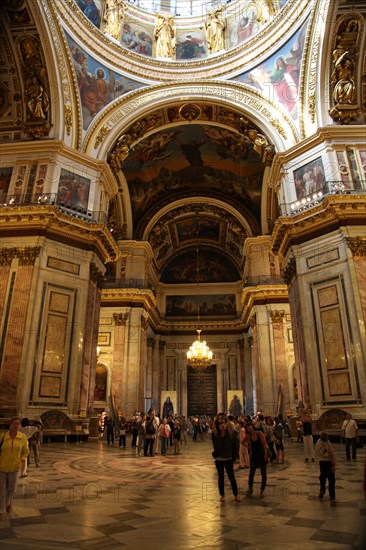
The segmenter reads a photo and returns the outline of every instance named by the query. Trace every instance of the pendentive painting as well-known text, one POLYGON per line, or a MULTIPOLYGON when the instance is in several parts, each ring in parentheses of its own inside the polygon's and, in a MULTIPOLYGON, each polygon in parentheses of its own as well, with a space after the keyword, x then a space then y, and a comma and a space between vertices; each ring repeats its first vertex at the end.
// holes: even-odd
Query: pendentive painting
POLYGON ((66 206, 77 206, 84 209, 87 209, 90 189, 90 184, 91 180, 82 176, 61 168, 58 191, 58 203, 65 203, 66 206))
POLYGON ((75 72, 79 91, 83 118, 83 127, 85 131, 93 119, 104 107, 117 98, 124 94, 141 87, 141 84, 129 78, 123 76, 111 70, 93 58, 79 45, 69 36, 66 33, 66 38, 68 43, 75 72))
POLYGON ((102 9, 101 0, 76 0, 77 5, 86 17, 98 28, 100 28, 102 9))
POLYGON ((307 29, 307 21, 299 31, 271 57, 253 69, 232 79, 241 82, 255 88, 265 97, 269 100, 281 104, 294 120, 297 120, 299 115, 298 109, 299 101, 299 84, 303 54, 307 29))
POLYGON ((122 38, 122 42, 123 46, 129 50, 142 55, 150 57, 152 56, 153 37, 152 33, 152 29, 146 26, 132 22, 126 21, 123 26, 122 38))
POLYGON ((321 157, 319 157, 293 172, 297 199, 299 200, 306 197, 312 197, 314 193, 320 192, 324 192, 325 182, 325 176, 323 163, 321 157))

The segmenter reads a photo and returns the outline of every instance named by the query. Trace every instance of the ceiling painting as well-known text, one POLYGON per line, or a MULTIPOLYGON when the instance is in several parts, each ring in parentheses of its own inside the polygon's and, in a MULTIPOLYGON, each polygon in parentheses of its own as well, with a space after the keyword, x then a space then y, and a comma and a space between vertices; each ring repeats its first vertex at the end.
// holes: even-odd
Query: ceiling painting
POLYGON ((232 198, 259 218, 262 179, 264 168, 260 155, 253 149, 253 144, 246 136, 224 128, 205 125, 188 124, 157 132, 147 137, 132 147, 127 158, 122 162, 122 169, 127 181, 131 198, 134 223, 139 222, 158 203, 162 203, 169 195, 169 202, 188 196, 209 196, 223 199, 232 198))

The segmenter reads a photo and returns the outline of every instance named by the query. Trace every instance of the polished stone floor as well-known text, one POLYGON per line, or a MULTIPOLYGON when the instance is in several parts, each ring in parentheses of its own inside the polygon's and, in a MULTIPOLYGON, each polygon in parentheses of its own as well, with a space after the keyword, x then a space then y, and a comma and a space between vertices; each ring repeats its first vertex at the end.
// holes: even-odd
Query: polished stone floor
POLYGON ((189 441, 180 455, 156 456, 152 458, 137 457, 129 439, 126 451, 103 441, 77 444, 67 443, 45 443, 41 448, 41 467, 37 470, 32 463, 29 469, 29 477, 21 480, 14 502, 13 512, 0 522, 0 550, 22 549, 43 550, 113 550, 117 549, 142 550, 239 550, 243 549, 360 550, 366 548, 365 522, 366 506, 363 484, 365 450, 358 451, 357 461, 346 462, 344 448, 341 444, 335 444, 337 459, 336 486, 336 504, 331 503, 327 497, 322 501, 318 501, 318 463, 304 463, 302 444, 286 440, 286 464, 268 465, 268 484, 264 497, 259 496, 259 471, 251 498, 245 496, 248 472, 244 469, 236 472, 242 502, 235 503, 228 486, 225 503, 219 503, 216 474, 209 440, 195 443, 189 441))

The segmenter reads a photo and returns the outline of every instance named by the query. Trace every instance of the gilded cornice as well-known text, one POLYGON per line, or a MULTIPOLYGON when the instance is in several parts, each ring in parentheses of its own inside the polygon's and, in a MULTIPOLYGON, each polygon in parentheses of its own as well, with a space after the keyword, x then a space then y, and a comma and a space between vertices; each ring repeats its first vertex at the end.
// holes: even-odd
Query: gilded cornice
POLYGON ((321 204, 303 212, 293 216, 283 217, 278 218, 275 225, 272 237, 272 252, 281 255, 285 257, 290 247, 313 239, 319 236, 335 230, 342 226, 353 225, 360 225, 364 226, 366 215, 366 200, 365 195, 349 194, 345 195, 334 195, 326 196, 321 204))
POLYGON ((124 288, 119 288, 115 289, 102 289, 101 306, 114 304, 115 305, 121 305, 138 306, 142 307, 146 310, 150 310, 156 307, 156 299, 153 292, 148 289, 124 288))
MULTIPOLYGON (((300 0, 290 0, 274 19, 250 39, 242 44, 221 54, 192 62, 187 59, 183 62, 175 61, 164 61, 153 58, 141 56, 112 41, 102 32, 98 29, 78 10, 73 0, 60 0, 55 4, 56 8, 65 28, 72 28, 72 33, 81 44, 87 44, 90 51, 94 53, 97 58, 105 61, 108 65, 112 65, 123 73, 128 73, 140 79, 142 74, 145 79, 162 82, 172 80, 202 78, 218 78, 251 68, 273 53, 278 48, 278 44, 282 43, 300 27, 310 10, 311 3, 300 0)), ((155 14, 144 14, 145 22, 151 21, 152 27, 155 20, 155 14)), ((140 13, 136 7, 128 4, 126 13, 128 17, 130 9, 134 13, 140 13)), ((183 18, 176 18, 176 23, 183 22, 183 18)))
POLYGON ((279 303, 288 303, 288 289, 286 285, 257 285, 259 286, 247 287, 243 289, 241 302, 243 307, 243 316, 242 320, 245 326, 250 325, 250 320, 253 314, 252 311, 253 307, 257 305, 279 303))
POLYGON ((0 233, 4 236, 43 234, 52 239, 58 240, 78 246, 83 249, 88 249, 95 248, 103 262, 114 261, 118 256, 118 248, 107 227, 103 224, 92 224, 76 218, 72 218, 62 213, 56 206, 45 205, 43 206, 2 207, 0 210, 0 233))
POLYGON ((364 237, 347 237, 346 239, 347 245, 351 252, 354 257, 365 257, 366 255, 366 238, 364 237))

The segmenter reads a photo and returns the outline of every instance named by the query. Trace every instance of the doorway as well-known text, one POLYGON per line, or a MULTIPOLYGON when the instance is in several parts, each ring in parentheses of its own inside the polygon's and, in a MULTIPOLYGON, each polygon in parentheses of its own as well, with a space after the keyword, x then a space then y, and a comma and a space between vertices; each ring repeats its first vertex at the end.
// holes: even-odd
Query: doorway
POLYGON ((188 416, 204 415, 213 416, 217 415, 217 372, 216 365, 212 365, 205 369, 195 369, 188 366, 187 377, 188 412, 188 416))

